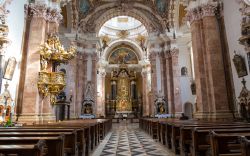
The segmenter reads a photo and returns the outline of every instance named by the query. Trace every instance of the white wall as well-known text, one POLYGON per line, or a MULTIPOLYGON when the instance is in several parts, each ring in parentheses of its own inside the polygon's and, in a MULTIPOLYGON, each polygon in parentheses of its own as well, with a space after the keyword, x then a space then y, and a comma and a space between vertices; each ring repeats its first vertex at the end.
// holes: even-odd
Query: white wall
POLYGON ((159 56, 158 54, 156 57, 156 61, 155 59, 156 63, 156 73, 157 77, 156 75, 157 81, 156 79, 157 83, 157 88, 156 93, 159 93, 160 90, 163 92, 161 81, 161 66, 159 56))
POLYGON ((236 70, 232 60, 234 56, 234 50, 239 54, 241 54, 245 59, 248 71, 248 75, 244 77, 247 82, 246 86, 250 91, 250 81, 249 66, 247 60, 246 53, 243 46, 239 44, 238 40, 241 36, 241 27, 240 27, 242 16, 240 10, 239 12, 240 4, 237 3, 236 0, 223 0, 224 2, 224 18, 225 22, 226 32, 228 43, 230 55, 232 70, 234 83, 236 99, 238 97, 240 92, 242 88, 242 82, 241 84, 242 78, 238 78, 236 70))
MULTIPOLYGON (((184 104, 187 102, 191 102, 193 105, 195 102, 195 95, 192 95, 190 86, 192 78, 192 68, 191 59, 191 55, 188 45, 191 39, 190 37, 182 37, 184 38, 177 39, 177 43, 179 50, 179 66, 178 75, 180 75, 180 86, 181 100, 184 108, 184 104), (187 76, 181 76, 181 68, 183 67, 187 67, 188 71, 188 72, 187 76)), ((184 109, 182 110, 184 111, 184 109)))
MULTIPOLYGON (((7 48, 5 56, 5 61, 7 62, 9 57, 15 57, 17 61, 17 65, 15 69, 12 81, 7 81, 10 85, 8 89, 10 90, 10 93, 13 99, 16 101, 17 95, 16 97, 18 84, 19 82, 20 68, 20 64, 22 57, 21 55, 22 51, 22 41, 24 25, 24 4, 27 3, 27 0, 13 0, 10 5, 7 5, 6 9, 10 11, 10 12, 7 16, 7 23, 9 27, 9 32, 8 37, 10 41, 10 43, 7 48)), ((3 80, 2 87, 2 93, 4 89, 4 85, 6 81, 7 80, 3 80)))

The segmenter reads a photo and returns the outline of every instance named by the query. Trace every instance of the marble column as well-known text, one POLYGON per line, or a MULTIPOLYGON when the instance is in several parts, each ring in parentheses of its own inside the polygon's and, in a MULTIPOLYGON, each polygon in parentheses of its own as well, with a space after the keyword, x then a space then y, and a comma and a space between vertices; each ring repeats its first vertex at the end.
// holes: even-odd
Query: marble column
POLYGON ((229 111, 229 107, 226 82, 225 75, 224 63, 222 51, 222 46, 220 38, 220 33, 218 27, 218 22, 216 18, 215 13, 217 7, 213 5, 207 4, 202 6, 202 19, 204 39, 204 43, 206 54, 206 58, 208 69, 208 78, 209 90, 208 90, 210 98, 209 103, 210 101, 210 119, 225 118, 232 118, 232 114, 230 110, 229 111))
POLYGON ((173 80, 173 73, 172 62, 172 58, 169 51, 166 51, 164 52, 166 60, 165 60, 166 75, 165 73, 166 77, 167 91, 167 99, 169 114, 173 115, 174 117, 175 113, 174 98, 173 80))
POLYGON ((167 98, 167 78, 166 73, 167 75, 166 70, 166 58, 164 52, 164 51, 160 54, 160 58, 161 72, 161 79, 162 83, 160 84, 162 84, 161 89, 162 87, 161 91, 162 89, 162 94, 166 100, 167 98))
POLYGON ((172 93, 174 95, 173 98, 175 110, 175 114, 176 114, 180 115, 182 112, 182 108, 181 99, 180 94, 181 96, 180 89, 181 91, 180 86, 180 72, 178 59, 179 55, 179 50, 177 49, 174 49, 170 50, 172 70, 173 82, 172 80, 173 84, 172 93))
POLYGON ((149 111, 150 115, 153 115, 155 112, 155 108, 154 101, 158 92, 157 81, 157 72, 156 61, 156 57, 159 57, 156 55, 159 55, 155 52, 151 52, 149 58, 151 66, 151 95, 149 104, 150 106, 149 105, 150 110, 149 111))
POLYGON ((208 118, 208 106, 208 100, 207 93, 208 95, 207 88, 207 79, 205 71, 205 67, 206 65, 204 61, 205 56, 204 41, 203 42, 204 36, 203 38, 202 31, 203 27, 200 13, 196 10, 191 10, 193 11, 188 12, 188 17, 191 24, 192 44, 194 60, 195 81, 196 87, 196 93, 197 95, 195 112, 194 117, 197 118, 208 118))
POLYGON ((189 10, 187 16, 191 24, 191 29, 193 49, 194 57, 195 77, 197 97, 196 111, 195 116, 196 118, 211 119, 215 119, 232 118, 232 114, 229 109, 227 90, 225 75, 224 63, 223 59, 222 48, 220 37, 220 33, 218 27, 218 22, 216 18, 215 13, 218 3, 209 2, 208 3, 189 10))
POLYGON ((145 116, 149 116, 150 114, 150 107, 151 107, 149 99, 150 99, 149 97, 148 82, 148 73, 147 69, 143 69, 142 74, 141 72, 142 76, 142 85, 143 83, 142 88, 142 112, 143 110, 142 115, 145 116))
MULTIPOLYGON (((99 117, 101 116, 105 116, 105 79, 106 73, 104 68, 99 68, 98 71, 99 71, 97 75, 97 80, 98 88, 97 93, 96 110, 96 116, 99 117)), ((114 91, 115 93, 116 88, 116 84, 112 83, 111 86, 112 84, 112 90, 113 88, 112 92, 114 91)), ((112 95, 113 97, 113 93, 112 94, 111 92, 112 95)))
MULTIPOLYGON (((97 99, 97 65, 98 59, 97 54, 94 49, 92 52, 91 56, 92 66, 91 77, 93 96, 94 99, 93 99, 96 103, 97 99)), ((102 101, 101 105, 102 104, 99 112, 98 112, 100 116, 101 115, 104 116, 105 114, 105 73, 102 78, 102 82, 103 86, 104 86, 102 91, 103 93, 102 101)), ((97 110, 97 106, 96 105, 96 110, 97 110)), ((97 113, 97 111, 96 112, 94 113, 97 113)), ((94 48, 93 46, 92 48, 94 48)))
POLYGON ((77 54, 77 64, 76 69, 77 67, 76 80, 76 85, 77 83, 75 90, 76 88, 76 94, 75 111, 75 115, 76 117, 80 115, 81 114, 82 104, 82 103, 84 99, 86 90, 87 68, 87 64, 88 56, 89 54, 85 52, 82 52, 77 54))
POLYGON ((34 3, 25 6, 25 8, 28 22, 26 28, 26 32, 29 35, 25 35, 26 45, 27 49, 23 52, 23 57, 27 57, 22 60, 22 65, 22 69, 21 69, 23 77, 20 81, 21 88, 19 88, 19 93, 23 93, 19 95, 19 99, 17 104, 19 108, 18 112, 18 121, 31 122, 38 122, 41 111, 39 107, 42 103, 42 99, 39 95, 37 87, 38 73, 40 70, 40 61, 39 46, 45 41, 46 33, 45 35, 46 29, 46 21, 47 9, 46 5, 40 4, 32 4, 34 3))

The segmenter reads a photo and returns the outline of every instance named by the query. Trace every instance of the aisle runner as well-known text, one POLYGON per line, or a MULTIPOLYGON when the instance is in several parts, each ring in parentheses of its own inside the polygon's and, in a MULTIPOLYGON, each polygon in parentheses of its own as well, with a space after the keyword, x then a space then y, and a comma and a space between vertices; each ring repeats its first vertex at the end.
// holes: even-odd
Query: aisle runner
POLYGON ((124 130, 119 129, 113 132, 112 133, 107 143, 102 151, 101 156, 171 156, 175 155, 167 151, 166 147, 161 146, 160 144, 155 142, 152 138, 142 131, 138 129, 132 130, 134 129, 128 129, 124 127, 123 126, 124 130))

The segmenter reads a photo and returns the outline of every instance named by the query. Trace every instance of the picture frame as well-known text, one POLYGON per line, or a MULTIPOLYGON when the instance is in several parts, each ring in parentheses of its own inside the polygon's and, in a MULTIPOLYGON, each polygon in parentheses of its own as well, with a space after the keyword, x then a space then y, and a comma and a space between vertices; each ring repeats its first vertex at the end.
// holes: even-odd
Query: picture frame
POLYGON ((4 77, 3 78, 8 80, 12 80, 14 73, 17 62, 15 57, 12 57, 8 59, 5 70, 4 75, 4 77))
POLYGON ((248 52, 247 55, 248 64, 249 70, 250 72, 250 52, 248 52))
POLYGON ((241 55, 237 54, 235 54, 233 60, 234 65, 237 72, 239 78, 249 75, 248 74, 246 66, 245 60, 241 55))

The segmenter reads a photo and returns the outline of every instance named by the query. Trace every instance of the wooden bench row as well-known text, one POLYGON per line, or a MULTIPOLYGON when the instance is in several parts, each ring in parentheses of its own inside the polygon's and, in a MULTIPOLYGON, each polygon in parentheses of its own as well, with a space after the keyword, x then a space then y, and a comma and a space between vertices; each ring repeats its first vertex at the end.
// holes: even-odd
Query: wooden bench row
POLYGON ((94 149, 110 130, 112 126, 112 121, 107 119, 92 119, 90 120, 73 120, 53 123, 32 125, 28 125, 21 127, 0 128, 0 154, 10 154, 27 155, 27 153, 24 154, 19 152, 26 150, 31 153, 29 155, 37 155, 58 156, 69 155, 82 156, 89 155, 90 151, 94 149))
POLYGON ((235 156, 242 155, 246 156, 249 152, 248 150, 249 146, 248 141, 250 133, 250 125, 245 123, 239 122, 213 122, 193 120, 164 119, 140 119, 139 125, 141 129, 142 129, 151 135, 152 137, 160 142, 168 148, 172 150, 175 154, 179 154, 185 156, 190 156, 188 155, 197 156, 203 156, 207 155, 220 156, 235 156), (239 139, 242 135, 244 137, 239 139))

